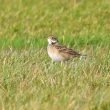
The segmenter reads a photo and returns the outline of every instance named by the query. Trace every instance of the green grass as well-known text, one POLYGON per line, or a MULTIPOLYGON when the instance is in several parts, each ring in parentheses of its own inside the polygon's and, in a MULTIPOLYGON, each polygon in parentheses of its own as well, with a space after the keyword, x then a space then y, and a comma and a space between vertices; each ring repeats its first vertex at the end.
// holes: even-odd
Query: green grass
POLYGON ((110 110, 110 25, 110 5, 109 0, 76 0, 72 1, 64 0, 59 1, 55 0, 47 0, 43 1, 35 0, 0 0, 0 110, 110 110), (85 54, 87 54, 87 58, 82 60, 76 59, 67 62, 62 64, 60 62, 52 63, 46 52, 47 38, 49 34, 53 34, 57 36, 60 42, 78 50, 85 54))

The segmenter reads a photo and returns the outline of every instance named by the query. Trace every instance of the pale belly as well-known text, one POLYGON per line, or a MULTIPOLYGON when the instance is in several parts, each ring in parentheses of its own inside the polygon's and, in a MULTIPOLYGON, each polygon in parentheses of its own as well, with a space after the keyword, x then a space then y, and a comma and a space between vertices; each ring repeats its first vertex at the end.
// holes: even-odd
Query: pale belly
POLYGON ((48 54, 50 58, 54 61, 61 61, 65 59, 59 54, 48 50, 48 54))

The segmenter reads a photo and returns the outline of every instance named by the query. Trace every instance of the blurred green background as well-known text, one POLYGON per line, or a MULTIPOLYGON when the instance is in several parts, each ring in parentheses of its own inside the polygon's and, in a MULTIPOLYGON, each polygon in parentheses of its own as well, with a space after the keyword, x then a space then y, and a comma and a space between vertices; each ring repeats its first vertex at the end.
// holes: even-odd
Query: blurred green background
POLYGON ((110 41, 110 1, 108 0, 59 0, 28 0, 0 0, 0 47, 5 48, 3 47, 7 47, 22 48, 32 46, 42 47, 46 45, 46 38, 51 34, 53 34, 59 37, 60 41, 64 43, 69 43, 69 45, 79 46, 92 45, 100 45, 105 46, 109 45, 110 41))

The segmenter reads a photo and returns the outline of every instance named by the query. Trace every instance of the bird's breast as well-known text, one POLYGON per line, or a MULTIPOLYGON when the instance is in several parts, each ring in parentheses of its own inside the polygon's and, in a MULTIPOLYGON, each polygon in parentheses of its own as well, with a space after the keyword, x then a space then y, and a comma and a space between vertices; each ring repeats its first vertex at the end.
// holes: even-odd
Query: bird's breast
POLYGON ((47 49, 49 57, 54 61, 60 61, 64 60, 63 56, 61 56, 59 52, 55 49, 56 48, 52 46, 48 46, 47 49))

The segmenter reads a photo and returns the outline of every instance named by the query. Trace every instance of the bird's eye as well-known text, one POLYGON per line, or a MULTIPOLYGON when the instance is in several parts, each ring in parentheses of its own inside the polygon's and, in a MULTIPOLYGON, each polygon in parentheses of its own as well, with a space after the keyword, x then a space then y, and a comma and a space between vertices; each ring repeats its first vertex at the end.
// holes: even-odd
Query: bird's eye
POLYGON ((54 40, 58 40, 54 37, 52 39, 54 40))

